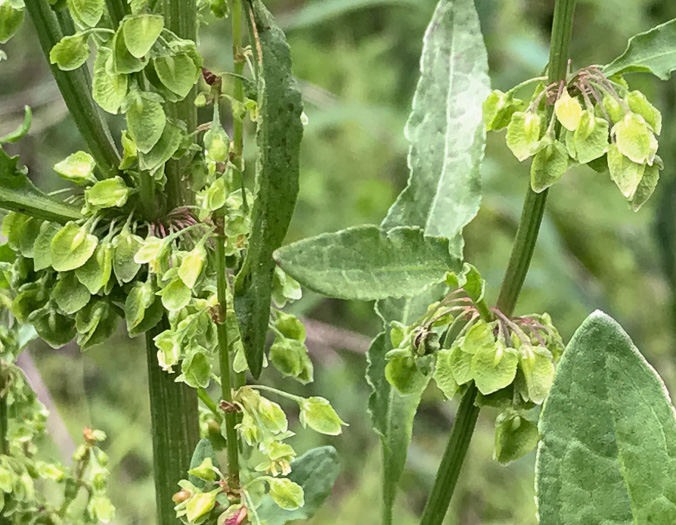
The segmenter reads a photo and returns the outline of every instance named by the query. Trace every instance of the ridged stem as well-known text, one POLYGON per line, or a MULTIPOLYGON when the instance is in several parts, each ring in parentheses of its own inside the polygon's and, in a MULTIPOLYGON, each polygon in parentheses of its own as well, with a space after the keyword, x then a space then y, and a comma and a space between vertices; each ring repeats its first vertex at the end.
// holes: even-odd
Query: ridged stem
MULTIPOLYGON (((194 41, 197 39, 197 13, 196 0, 164 0, 164 8, 165 24, 167 28, 182 38, 194 41)), ((167 177, 166 190, 168 208, 172 209, 190 202, 190 195, 184 191, 184 177, 187 166, 185 160, 170 160, 165 167, 165 173, 167 177)), ((194 103, 195 99, 196 88, 193 88, 186 98, 180 102, 166 104, 166 112, 168 117, 184 122, 187 127, 187 132, 191 133, 195 130, 197 123, 197 111, 194 103)))
MULTIPOLYGON (((431 493, 424 510, 420 525, 440 525, 443 521, 448 509, 469 445, 480 410, 474 403, 478 391, 473 383, 463 396, 431 493)), ((537 194, 531 188, 529 184, 514 244, 497 303, 497 307, 507 316, 512 315, 531 262, 544 212, 547 195, 547 191, 537 194)), ((549 73, 549 83, 555 83, 565 78, 566 73, 576 0, 556 0, 550 50, 549 73)))
POLYGON ((157 353, 153 338, 166 328, 166 324, 161 322, 160 326, 146 333, 146 345, 152 432, 154 476, 157 510, 157 524, 162 525, 177 525, 181 522, 176 517, 172 495, 180 490, 177 482, 187 476, 192 455, 199 440, 198 409, 196 390, 184 384, 175 382, 175 376, 162 370, 158 364, 157 353))

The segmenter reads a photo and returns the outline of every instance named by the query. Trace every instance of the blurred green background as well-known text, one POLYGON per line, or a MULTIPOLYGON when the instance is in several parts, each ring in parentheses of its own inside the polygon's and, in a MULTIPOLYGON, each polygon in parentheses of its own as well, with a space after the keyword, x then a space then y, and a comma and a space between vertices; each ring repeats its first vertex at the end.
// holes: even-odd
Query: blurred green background
MULTIPOLYGON (((417 78, 422 36, 435 5, 435 0, 270 0, 269 5, 287 31, 292 50, 295 72, 302 84, 309 121, 303 146, 301 193, 289 240, 364 223, 378 223, 407 179, 405 124, 417 78)), ((655 196, 639 214, 632 212, 608 176, 584 168, 571 171, 550 193, 545 223, 518 309, 519 313, 549 311, 566 340, 591 310, 601 308, 618 319, 672 388, 676 386, 676 315, 676 175, 676 82, 659 83, 638 76, 629 82, 652 96, 665 116, 660 152, 666 166, 655 196)), ((69 434, 77 440, 85 424, 106 430, 113 474, 111 496, 118 509, 117 524, 149 524, 154 514, 144 348, 141 340, 129 340, 122 330, 113 340, 82 355, 74 346, 55 351, 36 343, 30 350, 69 434)), ((295 426, 297 451, 328 442, 339 449, 343 470, 330 501, 310 523, 317 525, 344 523, 379 523, 379 445, 368 421, 364 347, 380 327, 370 304, 330 301, 307 294, 293 309, 324 324, 312 324, 310 347, 316 367, 316 383, 307 387, 290 384, 269 370, 262 380, 305 395, 319 394, 330 399, 350 426, 341 437, 325 439, 295 426), (353 333, 335 332, 336 327, 353 333)), ((20 120, 23 104, 32 105, 36 117, 31 135, 15 148, 41 187, 55 190, 59 184, 50 166, 83 145, 53 83, 29 21, 5 49, 10 61, 0 63, 0 134, 20 120)), ((529 525, 537 523, 533 495, 533 454, 505 468, 492 461, 493 414, 488 410, 482 415, 447 523, 461 525, 529 525)), ((466 258, 477 266, 489 283, 489 299, 494 299, 504 271, 528 179, 527 167, 519 164, 507 150, 502 136, 490 135, 483 172, 484 199, 481 213, 466 230, 466 258)), ((493 86, 502 89, 539 74, 547 60, 553 0, 476 0, 489 53, 493 86)), ((571 53, 575 65, 605 64, 623 51, 630 36, 676 16, 676 3, 670 0, 579 0, 571 53)), ((414 524, 424 504, 456 409, 431 387, 419 411, 396 514, 398 525, 414 524)), ((216 21, 202 30, 201 45, 207 67, 218 72, 231 68, 228 22, 216 21)), ((60 439, 62 449, 69 442, 65 434, 60 439)))

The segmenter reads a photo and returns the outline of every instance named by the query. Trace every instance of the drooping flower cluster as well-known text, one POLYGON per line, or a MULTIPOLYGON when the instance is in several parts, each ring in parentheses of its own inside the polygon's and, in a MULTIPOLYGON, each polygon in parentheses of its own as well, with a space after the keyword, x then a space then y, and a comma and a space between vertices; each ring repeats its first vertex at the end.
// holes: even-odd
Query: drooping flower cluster
POLYGON ((502 462, 509 462, 530 451, 537 443, 537 430, 534 423, 526 417, 525 413, 545 400, 554 380, 555 366, 563 350, 562 340, 547 314, 522 316, 510 319, 496 308, 488 308, 484 301, 485 283, 474 266, 466 264, 461 274, 450 273, 447 278, 449 292, 444 299, 430 306, 427 313, 410 327, 393 322, 389 332, 394 349, 387 353, 386 376, 389 382, 405 395, 424 389, 431 377, 449 400, 465 392, 469 385, 474 384, 478 390, 477 404, 494 406, 502 410, 496 422, 496 458, 502 462))
POLYGON ((493 91, 484 104, 484 118, 487 130, 496 131, 507 128, 506 144, 521 162, 531 157, 531 185, 534 191, 541 192, 556 183, 571 166, 578 164, 587 165, 600 172, 607 172, 636 212, 648 200, 656 187, 663 164, 657 153, 658 143, 656 136, 661 133, 662 123, 661 114, 640 91, 630 89, 621 74, 607 78, 599 68, 592 66, 579 70, 560 83, 545 85, 542 78, 533 79, 538 85, 530 102, 517 98, 516 92, 530 82, 525 82, 507 92, 493 91))

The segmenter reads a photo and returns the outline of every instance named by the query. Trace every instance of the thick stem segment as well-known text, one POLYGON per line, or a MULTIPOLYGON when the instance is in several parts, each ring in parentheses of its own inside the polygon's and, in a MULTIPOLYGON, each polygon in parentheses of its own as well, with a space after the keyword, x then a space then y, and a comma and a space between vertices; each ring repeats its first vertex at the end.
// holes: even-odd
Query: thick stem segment
MULTIPOLYGON (((473 404, 478 392, 475 386, 471 383, 460 404, 449 440, 436 477, 434 486, 426 505, 420 525, 440 525, 446 515, 469 444, 480 409, 473 404)), ((510 258, 496 306, 507 316, 512 315, 530 265, 543 216, 547 197, 547 191, 537 194, 531 188, 529 183, 521 217, 510 258)), ((576 0, 556 0, 550 49, 549 78, 550 83, 558 82, 565 78, 576 0)))
POLYGON ((219 348, 219 358, 221 375, 222 399, 224 403, 228 466, 228 472, 230 477, 231 487, 237 487, 239 483, 239 457, 238 436, 235 427, 237 423, 237 414, 233 403, 230 354, 228 339, 226 319, 227 305, 227 271, 224 244, 226 240, 222 232, 216 237, 216 248, 215 252, 217 279, 217 294, 221 315, 217 327, 217 332, 219 348))
MULTIPOLYGON (((193 41, 197 41, 197 13, 196 0, 164 0, 164 11, 166 27, 180 37, 193 41)), ((168 208, 172 209, 187 203, 188 196, 183 189, 184 173, 187 167, 185 160, 171 160, 166 164, 165 171, 167 178, 166 191, 168 208)), ((188 133, 192 133, 195 129, 197 124, 197 111, 194 103, 195 99, 196 88, 194 87, 184 100, 166 105, 167 116, 186 123, 188 133)))
MULTIPOLYGON (((117 175, 120 158, 108 127, 92 97, 88 70, 84 67, 68 72, 61 71, 56 65, 49 65, 71 116, 98 166, 106 177, 117 175)), ((26 8, 35 26, 37 35, 43 51, 48 61, 50 52, 53 46, 61 40, 63 34, 58 18, 46 0, 25 0, 26 8)))
MULTIPOLYGON (((4 392, 5 386, 3 372, 0 368, 0 455, 9 455, 9 442, 7 437, 8 431, 8 409, 6 393, 4 392)), ((9 525, 10 523, 9 518, 3 516, 0 510, 0 525, 9 525)))
POLYGON ((172 495, 180 489, 176 483, 187 476, 192 456, 199 440, 197 392, 183 383, 175 383, 175 377, 162 370, 158 364, 157 353, 153 338, 167 326, 162 325, 146 333, 146 344, 152 431, 154 466, 154 475, 157 509, 157 524, 162 525, 177 525, 181 522, 176 517, 172 495))

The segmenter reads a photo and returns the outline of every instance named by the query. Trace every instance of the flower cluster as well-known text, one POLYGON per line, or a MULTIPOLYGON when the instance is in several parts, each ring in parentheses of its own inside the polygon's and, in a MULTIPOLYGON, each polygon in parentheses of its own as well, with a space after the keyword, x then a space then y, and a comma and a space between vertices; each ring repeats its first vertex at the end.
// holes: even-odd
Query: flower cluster
POLYGON ((496 458, 502 462, 509 462, 528 452, 537 444, 537 428, 524 414, 545 400, 553 383, 556 364, 563 350, 563 343, 549 316, 536 314, 509 318, 496 308, 488 308, 484 301, 485 283, 474 266, 465 264, 463 273, 447 275, 449 292, 444 299, 431 305, 425 315, 410 327, 393 322, 389 333, 394 349, 387 353, 386 377, 400 392, 407 394, 424 389, 431 377, 447 398, 452 399, 459 393, 463 393, 470 384, 474 384, 479 392, 476 404, 499 407, 501 413, 496 422, 496 458))
POLYGON ((545 85, 542 78, 537 78, 519 85, 507 92, 493 91, 484 104, 484 118, 487 130, 499 130, 507 128, 506 144, 521 162, 531 157, 531 185, 534 191, 541 192, 556 183, 570 167, 576 164, 587 165, 600 172, 608 171, 611 178, 636 211, 651 197, 664 164, 657 154, 658 144, 656 136, 660 134, 662 126, 661 114, 640 91, 630 89, 621 75, 607 78, 599 68, 592 66, 578 70, 560 83, 545 85), (525 85, 533 81, 539 83, 529 103, 516 97, 516 92, 525 85))

